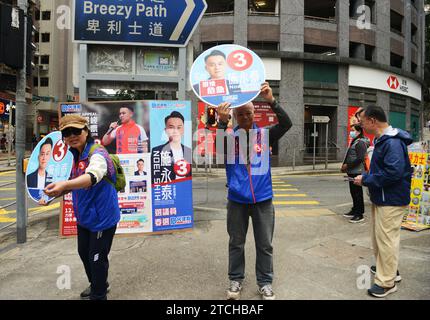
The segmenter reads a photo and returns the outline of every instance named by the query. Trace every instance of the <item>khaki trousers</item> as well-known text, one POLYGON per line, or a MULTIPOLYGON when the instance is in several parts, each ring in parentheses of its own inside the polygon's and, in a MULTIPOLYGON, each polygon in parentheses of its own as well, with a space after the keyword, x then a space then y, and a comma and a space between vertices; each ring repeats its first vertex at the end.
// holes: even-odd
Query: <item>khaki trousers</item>
POLYGON ((372 219, 371 234, 376 264, 375 284, 385 288, 390 288, 394 286, 395 282, 394 282, 398 268, 400 241, 400 231, 402 222, 407 206, 379 206, 372 204, 372 219))

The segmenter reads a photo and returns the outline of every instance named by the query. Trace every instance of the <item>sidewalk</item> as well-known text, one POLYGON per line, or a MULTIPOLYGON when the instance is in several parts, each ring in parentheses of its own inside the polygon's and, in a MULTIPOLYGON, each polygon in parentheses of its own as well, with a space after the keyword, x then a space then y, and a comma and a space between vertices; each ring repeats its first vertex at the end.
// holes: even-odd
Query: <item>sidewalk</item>
MULTIPOLYGON (((202 220, 199 211, 195 211, 196 221, 193 231, 161 235, 124 237, 115 236, 110 258, 109 280, 112 289, 108 299, 167 299, 172 300, 205 299, 224 300, 227 284, 227 257, 228 239, 225 220, 202 220)), ((361 286, 363 279, 371 283, 370 274, 364 275, 356 270, 373 264, 369 232, 369 218, 362 224, 350 224, 340 214, 331 214, 320 217, 293 217, 277 216, 274 239, 274 265, 275 275, 274 288, 278 299, 310 299, 337 300, 352 299, 357 300, 372 299, 361 286)), ((58 238, 58 217, 54 216, 29 228, 28 243, 17 246, 13 237, 0 246, 0 299, 78 299, 81 291, 88 285, 82 264, 77 253, 75 238, 62 239, 58 238), (60 290, 57 286, 66 272, 71 275, 71 289, 60 290)), ((400 270, 403 280, 398 286, 400 290, 384 299, 430 299, 430 233, 402 231, 400 270)), ((255 281, 255 252, 252 228, 249 229, 246 251, 246 278, 244 284, 243 299, 258 300, 255 281)))

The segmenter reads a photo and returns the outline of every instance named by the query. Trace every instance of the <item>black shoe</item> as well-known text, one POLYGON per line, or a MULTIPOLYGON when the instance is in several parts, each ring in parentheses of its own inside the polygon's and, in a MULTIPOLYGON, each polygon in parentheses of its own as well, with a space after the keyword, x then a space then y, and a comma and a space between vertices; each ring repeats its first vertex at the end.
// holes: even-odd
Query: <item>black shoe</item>
POLYGON ((352 210, 347 213, 343 214, 343 216, 347 218, 351 218, 355 216, 356 215, 355 212, 353 212, 352 210))
MULTIPOLYGON (((81 292, 80 297, 83 300, 89 300, 90 298, 91 290, 91 286, 92 285, 88 286, 85 290, 81 292)), ((107 284, 107 293, 111 292, 110 291, 110 286, 108 282, 107 284)))
POLYGON ((364 221, 364 217, 362 215, 360 216, 356 215, 351 219, 348 221, 351 223, 359 223, 363 221, 364 221))
MULTIPOLYGON (((396 279, 395 277, 395 282, 397 282, 397 283, 401 281, 402 280, 402 276, 401 278, 399 271, 397 269, 396 279)), ((376 274, 376 265, 375 267, 374 265, 370 267, 370 269, 371 273, 376 274)))

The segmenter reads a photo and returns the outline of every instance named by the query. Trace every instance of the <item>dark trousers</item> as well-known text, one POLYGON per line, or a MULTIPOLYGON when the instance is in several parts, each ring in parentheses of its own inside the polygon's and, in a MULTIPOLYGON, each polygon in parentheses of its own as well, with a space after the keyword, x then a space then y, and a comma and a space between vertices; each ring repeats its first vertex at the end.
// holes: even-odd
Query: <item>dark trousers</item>
POLYGON ((107 293, 107 283, 109 263, 108 259, 108 255, 110 251, 114 235, 116 230, 116 226, 99 232, 93 232, 78 225, 78 238, 77 236, 78 244, 78 252, 84 266, 88 279, 91 284, 91 289, 90 300, 105 300, 107 293))
MULTIPOLYGON (((356 216, 363 216, 365 210, 364 207, 363 188, 360 186, 355 185, 350 180, 349 184, 350 192, 353 202, 353 206, 352 211, 356 216)), ((348 174, 349 177, 355 178, 359 174, 348 174)))
POLYGON ((256 249, 256 263, 255 267, 256 271, 257 283, 260 287, 268 284, 272 284, 273 278, 273 251, 272 242, 275 222, 274 209, 272 199, 254 204, 243 204, 234 202, 229 199, 227 207, 227 230, 230 237, 229 244, 229 259, 228 274, 230 280, 242 282, 245 277, 245 246, 246 238, 249 222, 251 216, 254 233, 254 237, 256 249))

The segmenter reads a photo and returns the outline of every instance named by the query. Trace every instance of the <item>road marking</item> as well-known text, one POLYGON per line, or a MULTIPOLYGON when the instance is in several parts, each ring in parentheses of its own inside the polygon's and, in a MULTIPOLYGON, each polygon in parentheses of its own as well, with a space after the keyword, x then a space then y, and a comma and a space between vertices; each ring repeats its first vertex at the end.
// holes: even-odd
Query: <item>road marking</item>
POLYGON ((6 223, 15 222, 16 220, 16 218, 0 217, 0 223, 6 223))
POLYGON ((273 187, 292 187, 292 185, 290 184, 285 184, 281 185, 276 185, 273 187))
POLYGON ((307 197, 307 195, 305 194, 274 194, 275 197, 307 197))
POLYGON ((317 205, 320 203, 317 201, 273 201, 273 204, 276 205, 317 205))
POLYGON ((6 183, 13 182, 17 182, 14 180, 0 180, 0 183, 6 183))
POLYGON ((9 191, 16 190, 16 188, 0 188, 0 191, 9 191))
MULTIPOLYGON (((59 208, 60 207, 60 203, 59 202, 47 206, 37 207, 32 208, 28 209, 29 212, 40 213, 48 211, 59 208)), ((16 210, 12 210, 8 211, 9 210, 0 209, 0 215, 4 215, 9 214, 16 213, 16 210)))
POLYGON ((16 174, 15 171, 8 171, 4 172, 0 172, 0 176, 14 176, 16 174))
POLYGON ((317 209, 281 209, 277 208, 275 212, 276 217, 277 216, 284 217, 314 217, 325 216, 336 215, 334 212, 328 209, 321 208, 317 209))
POLYGON ((0 201, 7 201, 16 200, 15 196, 14 198, 0 198, 0 201))
POLYGON ((272 179, 272 184, 273 184, 277 185, 286 183, 287 182, 279 181, 273 181, 272 179))
POLYGON ((298 191, 298 189, 296 188, 285 188, 287 189, 283 188, 273 188, 273 191, 298 191))

